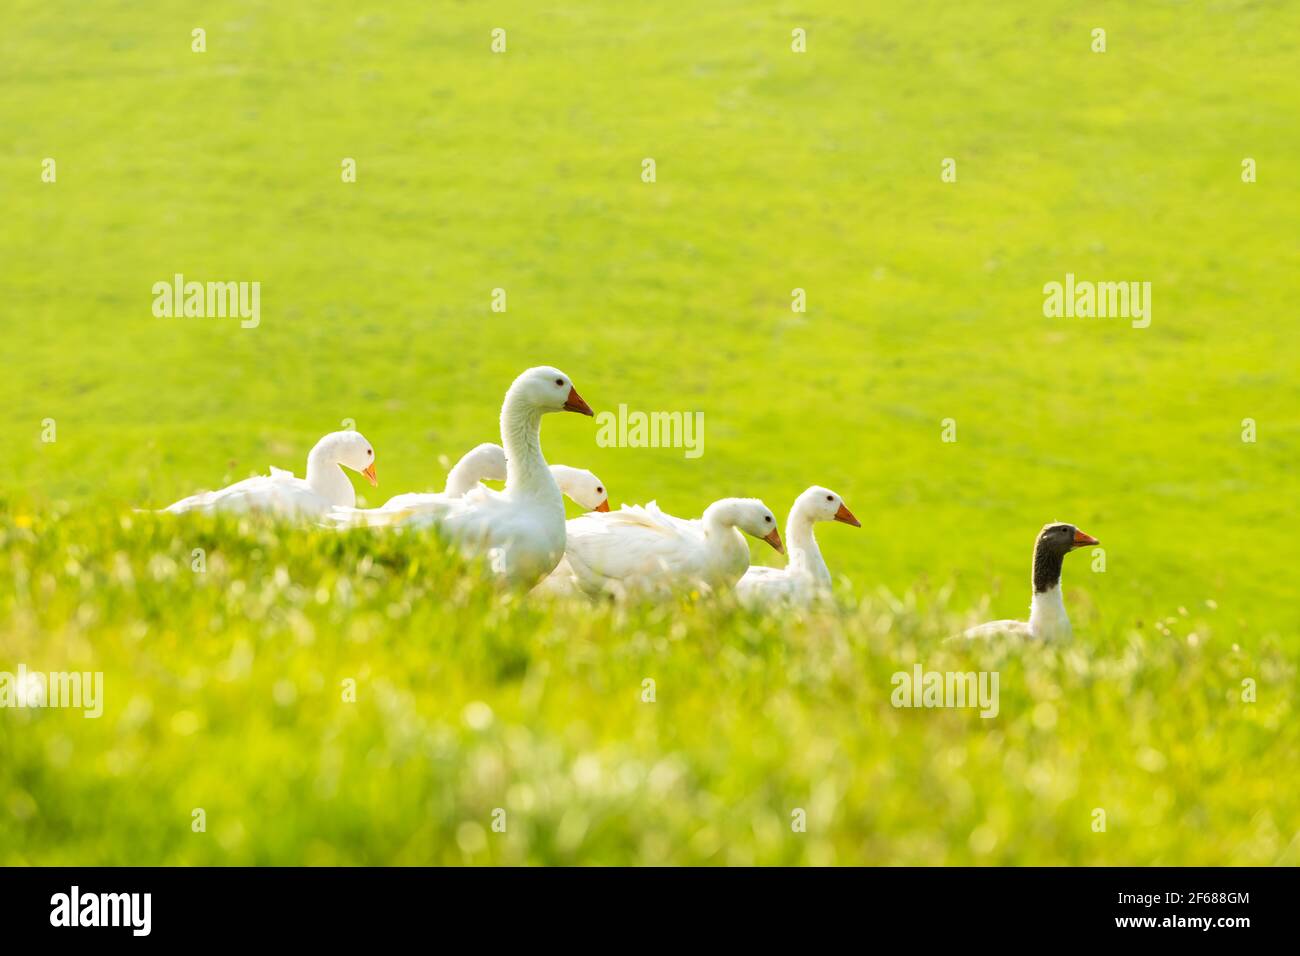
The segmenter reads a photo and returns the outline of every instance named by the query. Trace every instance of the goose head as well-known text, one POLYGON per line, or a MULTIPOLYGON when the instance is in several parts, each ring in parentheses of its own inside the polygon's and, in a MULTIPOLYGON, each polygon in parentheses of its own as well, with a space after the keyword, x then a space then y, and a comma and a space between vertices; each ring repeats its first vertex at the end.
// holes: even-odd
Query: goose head
POLYGON ((339 431, 327 435, 318 443, 317 448, 325 452, 331 461, 358 472, 364 476, 372 486, 378 486, 373 447, 365 437, 356 431, 339 431))
POLYGON ((567 411, 593 416, 594 412, 577 392, 568 376, 560 370, 553 367, 542 366, 529 369, 519 375, 509 389, 508 398, 515 398, 543 413, 567 411))
POLYGON ((819 486, 812 486, 800 495, 795 504, 795 509, 808 517, 811 521, 836 521, 860 528, 860 523, 844 503, 842 498, 830 489, 819 486))
POLYGON ((711 518, 719 521, 724 525, 733 527, 758 539, 765 541, 780 553, 784 554, 784 547, 781 540, 774 514, 761 500, 749 498, 730 498, 716 502, 705 511, 706 525, 711 518))
POLYGON ((562 493, 587 511, 606 512, 610 511, 607 491, 603 483, 595 474, 590 471, 563 465, 552 465, 551 470, 562 493))
POLYGON ((1054 522, 1043 526, 1036 539, 1033 565, 1033 585, 1036 593, 1044 592, 1059 585, 1063 560, 1065 555, 1078 548, 1100 544, 1099 540, 1068 523, 1054 522))

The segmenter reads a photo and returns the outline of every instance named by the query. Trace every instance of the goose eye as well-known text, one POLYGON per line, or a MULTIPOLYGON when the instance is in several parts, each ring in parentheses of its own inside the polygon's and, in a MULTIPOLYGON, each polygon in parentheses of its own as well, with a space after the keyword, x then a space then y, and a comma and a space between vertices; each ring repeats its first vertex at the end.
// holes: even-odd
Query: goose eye
POLYGON ((827 501, 833 501, 834 499, 832 495, 829 495, 825 497, 827 501))
POLYGON ((557 386, 563 386, 564 382, 562 378, 557 378, 555 381, 557 386))
POLYGON ((599 486, 596 488, 596 492, 599 493, 603 494, 604 490, 603 487, 599 486))
POLYGON ((764 519, 766 523, 771 523, 773 519, 772 518, 771 516, 765 516, 765 519, 764 519))
POLYGON ((367 451, 367 455, 368 457, 373 455, 373 450, 368 448, 367 451))

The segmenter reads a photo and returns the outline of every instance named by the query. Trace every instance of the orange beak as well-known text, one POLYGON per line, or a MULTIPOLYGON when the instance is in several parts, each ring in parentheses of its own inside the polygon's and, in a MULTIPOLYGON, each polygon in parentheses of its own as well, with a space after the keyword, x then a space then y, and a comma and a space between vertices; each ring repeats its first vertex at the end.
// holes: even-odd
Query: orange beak
POLYGON ((564 410, 580 413, 589 416, 594 416, 594 413, 590 407, 581 397, 572 386, 568 398, 563 407, 564 410))
POLYGON ((856 518, 842 502, 834 516, 834 520, 848 524, 855 527, 861 527, 860 523, 856 518))
POLYGON ((378 484, 375 464, 372 462, 369 466, 362 471, 362 473, 373 487, 378 484))
POLYGON ((1099 540, 1076 528, 1074 539, 1074 546, 1075 548, 1100 544, 1099 540))
POLYGON ((771 545, 779 553, 784 554, 784 548, 779 533, 777 529, 774 529, 762 539, 771 545))
POLYGON ((610 512, 610 507, 608 499, 606 499, 599 504, 594 510, 597 512, 610 512))

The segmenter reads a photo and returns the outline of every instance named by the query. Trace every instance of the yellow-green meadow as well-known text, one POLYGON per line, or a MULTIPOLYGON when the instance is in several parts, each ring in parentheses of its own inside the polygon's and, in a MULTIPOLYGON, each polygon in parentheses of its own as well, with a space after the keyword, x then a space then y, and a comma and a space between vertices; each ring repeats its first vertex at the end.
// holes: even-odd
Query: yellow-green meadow
MULTIPOLYGON (((0 34, 0 399, 7 474, 0 489, 0 864, 1297 864, 1300 860, 1299 610, 1293 553, 1300 402, 1295 307, 1300 260, 1298 11, 1285 4, 939 3, 371 4, 320 2, 84 5, 16 0, 0 34), (401 492, 437 489, 459 454, 497 436, 501 396, 517 373, 536 364, 562 368, 601 419, 551 414, 541 428, 547 459, 595 471, 614 506, 651 501, 688 518, 723 496, 761 497, 782 521, 797 493, 816 483, 839 492, 863 526, 818 526, 838 601, 811 613, 747 611, 722 594, 619 605, 504 594, 427 534, 350 531, 142 512, 277 466, 297 472, 322 433, 355 426, 374 444, 380 487, 353 482, 371 506, 401 492), (1026 615, 1033 536, 1049 520, 1073 521, 1102 542, 1064 560, 1072 641, 943 643, 968 624, 1026 615), (998 674, 998 711, 894 706, 895 675, 925 672, 998 674), (102 710, 16 706, 19 671, 102 674, 102 710)), ((753 541, 755 563, 784 560, 753 541)))

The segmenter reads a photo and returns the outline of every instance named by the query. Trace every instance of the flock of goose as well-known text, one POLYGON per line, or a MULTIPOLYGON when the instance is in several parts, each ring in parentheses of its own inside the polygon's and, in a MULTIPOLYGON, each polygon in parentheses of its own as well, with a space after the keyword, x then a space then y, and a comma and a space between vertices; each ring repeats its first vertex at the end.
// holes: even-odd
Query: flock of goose
MULTIPOLYGON (((665 514, 654 502, 610 511, 605 485, 590 471, 545 462, 540 439, 542 416, 556 411, 594 415, 565 373, 550 366, 523 371, 507 390, 500 415, 501 445, 483 443, 463 456, 449 472, 442 492, 400 494, 376 509, 357 509, 355 491, 342 468, 352 469, 377 486, 374 447, 357 431, 334 432, 322 438, 309 452, 305 480, 278 468, 222 489, 193 495, 167 507, 164 512, 257 512, 340 527, 394 527, 435 530, 470 560, 484 560, 495 576, 507 585, 554 593, 625 596, 690 588, 708 591, 732 590, 748 604, 808 604, 830 593, 832 579, 813 532, 815 523, 835 521, 861 527, 839 494, 819 486, 810 487, 795 500, 785 530, 790 554, 786 568, 751 567, 744 532, 785 553, 775 516, 762 501, 752 498, 725 498, 711 504, 697 520, 665 514), (566 521, 563 496, 569 497, 588 513, 566 521), (482 482, 505 481, 500 492, 482 482)), ((982 637, 1010 632, 1036 638, 1063 638, 1071 632, 1060 591, 1061 564, 1068 551, 1100 543, 1072 525, 1052 522, 1041 530, 1034 545, 1032 609, 1028 621, 994 621, 969 630, 965 636, 982 637)))

